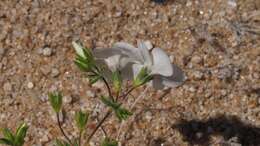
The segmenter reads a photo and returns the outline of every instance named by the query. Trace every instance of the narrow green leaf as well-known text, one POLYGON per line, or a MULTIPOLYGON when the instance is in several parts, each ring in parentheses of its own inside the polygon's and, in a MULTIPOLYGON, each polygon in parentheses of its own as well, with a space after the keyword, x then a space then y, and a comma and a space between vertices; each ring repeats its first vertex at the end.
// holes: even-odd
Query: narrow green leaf
POLYGON ((89 76, 89 80, 91 85, 95 83, 102 78, 101 77, 100 75, 91 75, 93 76, 89 76))
POLYGON ((15 136, 15 144, 18 146, 22 146, 24 143, 24 139, 26 135, 28 128, 29 128, 26 123, 22 123, 17 129, 15 136))
POLYGON ((75 118, 76 124, 80 131, 83 131, 85 128, 88 120, 89 114, 87 113, 81 112, 83 111, 80 111, 76 112, 75 118))
POLYGON ((62 96, 60 92, 52 92, 54 93, 49 93, 49 100, 51 104, 52 107, 56 113, 60 112, 62 104, 62 96))
POLYGON ((107 97, 103 96, 101 96, 101 101, 106 105, 112 108, 112 109, 116 109, 120 107, 120 104, 119 104, 115 102, 114 102, 107 97))
POLYGON ((5 138, 0 138, 0 144, 3 144, 13 146, 14 145, 13 142, 5 138))
POLYGON ((149 71, 147 67, 143 67, 140 71, 136 77, 133 82, 133 84, 135 87, 140 86, 148 82, 153 79, 152 75, 149 74, 149 71))
POLYGON ((69 146, 71 145, 67 142, 62 140, 56 139, 55 142, 56 143, 55 146, 69 146))
POLYGON ((13 142, 15 138, 11 131, 9 130, 11 129, 6 128, 5 127, 2 131, 4 138, 8 140, 13 142))
POLYGON ((119 108, 116 110, 115 109, 115 113, 117 117, 119 120, 119 121, 126 120, 130 115, 131 117, 132 113, 126 109, 121 107, 119 108))
POLYGON ((118 142, 117 141, 106 137, 103 141, 102 140, 101 146, 118 146, 118 142))
POLYGON ((114 88, 117 93, 119 93, 121 91, 122 85, 122 78, 119 71, 116 71, 112 73, 112 79, 114 88))
POLYGON ((106 105, 112 108, 115 113, 117 117, 120 121, 125 120, 130 116, 132 115, 132 113, 126 109, 122 107, 121 106, 119 103, 113 101, 106 97, 102 96, 101 97, 101 101, 106 105))
POLYGON ((78 60, 75 60, 74 62, 78 67, 80 70, 88 72, 89 70, 90 72, 90 68, 89 65, 88 65, 85 63, 78 60))

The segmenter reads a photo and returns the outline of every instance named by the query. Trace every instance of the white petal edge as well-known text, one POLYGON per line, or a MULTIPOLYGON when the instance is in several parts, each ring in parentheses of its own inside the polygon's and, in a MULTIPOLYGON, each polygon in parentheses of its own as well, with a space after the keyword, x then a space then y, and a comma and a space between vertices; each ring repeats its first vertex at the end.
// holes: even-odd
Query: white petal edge
POLYGON ((138 44, 138 48, 143 59, 143 61, 144 65, 151 66, 152 64, 152 59, 149 51, 145 43, 146 42, 140 41, 138 41, 137 46, 138 44))
POLYGON ((116 43, 112 46, 115 48, 119 48, 122 52, 123 54, 128 56, 129 58, 133 58, 137 61, 140 62, 140 61, 142 62, 143 61, 141 51, 140 53, 139 49, 133 46, 132 45, 125 42, 119 42, 117 43, 116 43))
POLYGON ((132 65, 133 77, 135 78, 139 73, 144 66, 140 64, 134 64, 132 65))
POLYGON ((152 73, 152 74, 156 74, 166 76, 171 76, 173 74, 173 70, 171 62, 169 57, 168 56, 162 49, 158 48, 154 48, 152 51, 153 60, 152 73))

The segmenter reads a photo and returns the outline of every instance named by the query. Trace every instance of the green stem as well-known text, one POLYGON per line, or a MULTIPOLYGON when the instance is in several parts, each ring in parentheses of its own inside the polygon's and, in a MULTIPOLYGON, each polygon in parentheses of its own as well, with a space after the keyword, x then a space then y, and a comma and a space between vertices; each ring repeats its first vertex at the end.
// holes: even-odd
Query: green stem
POLYGON ((63 135, 68 142, 72 145, 73 145, 70 139, 66 134, 62 127, 62 125, 59 117, 59 113, 56 113, 57 120, 58 122, 58 126, 63 135))
POLYGON ((80 130, 79 137, 78 141, 79 140, 78 144, 80 145, 78 146, 81 146, 81 140, 82 134, 82 130, 80 130))
POLYGON ((97 131, 102 125, 112 112, 110 109, 103 118, 98 124, 95 129, 94 129, 90 135, 87 139, 87 143, 89 143, 90 140, 94 135, 97 131))

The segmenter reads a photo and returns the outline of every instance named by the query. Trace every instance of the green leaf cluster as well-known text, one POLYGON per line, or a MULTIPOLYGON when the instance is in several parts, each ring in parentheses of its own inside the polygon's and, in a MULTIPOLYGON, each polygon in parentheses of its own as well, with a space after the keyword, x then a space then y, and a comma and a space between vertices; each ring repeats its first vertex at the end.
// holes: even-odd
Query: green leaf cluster
POLYGON ((80 110, 81 111, 76 112, 75 117, 76 124, 80 131, 81 133, 85 128, 88 120, 89 114, 87 113, 85 113, 80 110))
POLYGON ((152 81, 153 76, 149 74, 149 71, 147 67, 143 67, 135 78, 133 82, 134 87, 137 87, 142 85, 150 81, 151 79, 152 81))
POLYGON ((122 105, 118 103, 114 101, 113 101, 110 99, 106 97, 102 96, 101 97, 101 101, 106 105, 113 109, 114 113, 115 111, 116 117, 120 120, 118 121, 126 120, 130 115, 131 117, 132 113, 126 109, 120 106, 122 105))
POLYGON ((55 146, 79 146, 76 141, 72 144, 72 145, 64 140, 62 140, 56 139, 55 142, 55 146))
POLYGON ((107 137, 102 141, 101 146, 118 146, 118 142, 117 141, 107 137))
POLYGON ((77 55, 75 60, 74 61, 77 66, 82 70, 88 72, 92 71, 95 67, 95 61, 92 53, 90 49, 86 48, 78 41, 75 41, 72 43, 74 48, 76 51, 76 55, 77 55))
POLYGON ((87 48, 86 48, 78 41, 74 41, 72 44, 76 51, 76 60, 75 58, 74 62, 79 68, 80 69, 85 72, 89 73, 88 75, 90 83, 90 84, 94 84, 95 83, 99 80, 102 79, 102 76, 100 72, 101 69, 98 66, 97 68, 96 62, 93 55, 91 50, 87 48))
POLYGON ((62 105, 62 96, 60 92, 51 92, 53 93, 49 93, 49 100, 51 104, 52 107, 56 113, 59 113, 61 109, 62 105))
POLYGON ((15 133, 13 134, 8 128, 4 128, 2 131, 4 137, 2 138, 0 138, 0 144, 4 144, 14 146, 23 146, 24 142, 24 139, 26 135, 27 131, 29 127, 26 125, 28 124, 22 123, 17 129, 15 133))
POLYGON ((114 88, 116 93, 119 93, 121 91, 123 79, 122 78, 119 71, 116 71, 112 73, 112 77, 113 85, 114 88))

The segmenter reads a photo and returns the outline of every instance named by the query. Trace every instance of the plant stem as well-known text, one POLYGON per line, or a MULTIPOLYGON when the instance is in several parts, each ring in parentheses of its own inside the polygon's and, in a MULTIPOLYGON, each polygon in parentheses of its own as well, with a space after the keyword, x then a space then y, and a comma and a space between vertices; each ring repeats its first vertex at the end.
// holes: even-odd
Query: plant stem
MULTIPOLYGON (((130 110, 132 110, 139 100, 143 98, 147 92, 148 91, 148 87, 146 87, 142 93, 142 94, 139 95, 131 106, 130 105, 130 110)), ((117 136, 117 140, 120 140, 120 136, 122 129, 126 122, 124 121, 120 124, 117 136)), ((125 135, 125 133, 122 134, 125 135)))
POLYGON ((103 118, 98 124, 95 129, 94 129, 90 135, 87 139, 87 143, 89 143, 90 140, 94 135, 97 131, 102 125, 112 112, 110 109, 103 118))
POLYGON ((64 131, 62 127, 62 125, 59 117, 59 113, 56 113, 56 115, 58 123, 59 128, 63 135, 70 144, 73 145, 71 141, 64 131))
POLYGON ((79 137, 79 143, 78 141, 79 146, 81 146, 81 140, 82 134, 82 130, 80 130, 79 137))
POLYGON ((117 97, 116 101, 120 98, 122 98, 120 97, 124 98, 129 94, 135 89, 138 87, 132 87, 127 91, 126 92, 126 93, 122 95, 117 97))
POLYGON ((106 78, 102 76, 102 79, 105 84, 109 94, 109 97, 114 101, 112 94, 111 88, 110 87, 106 79, 104 79, 106 78))

